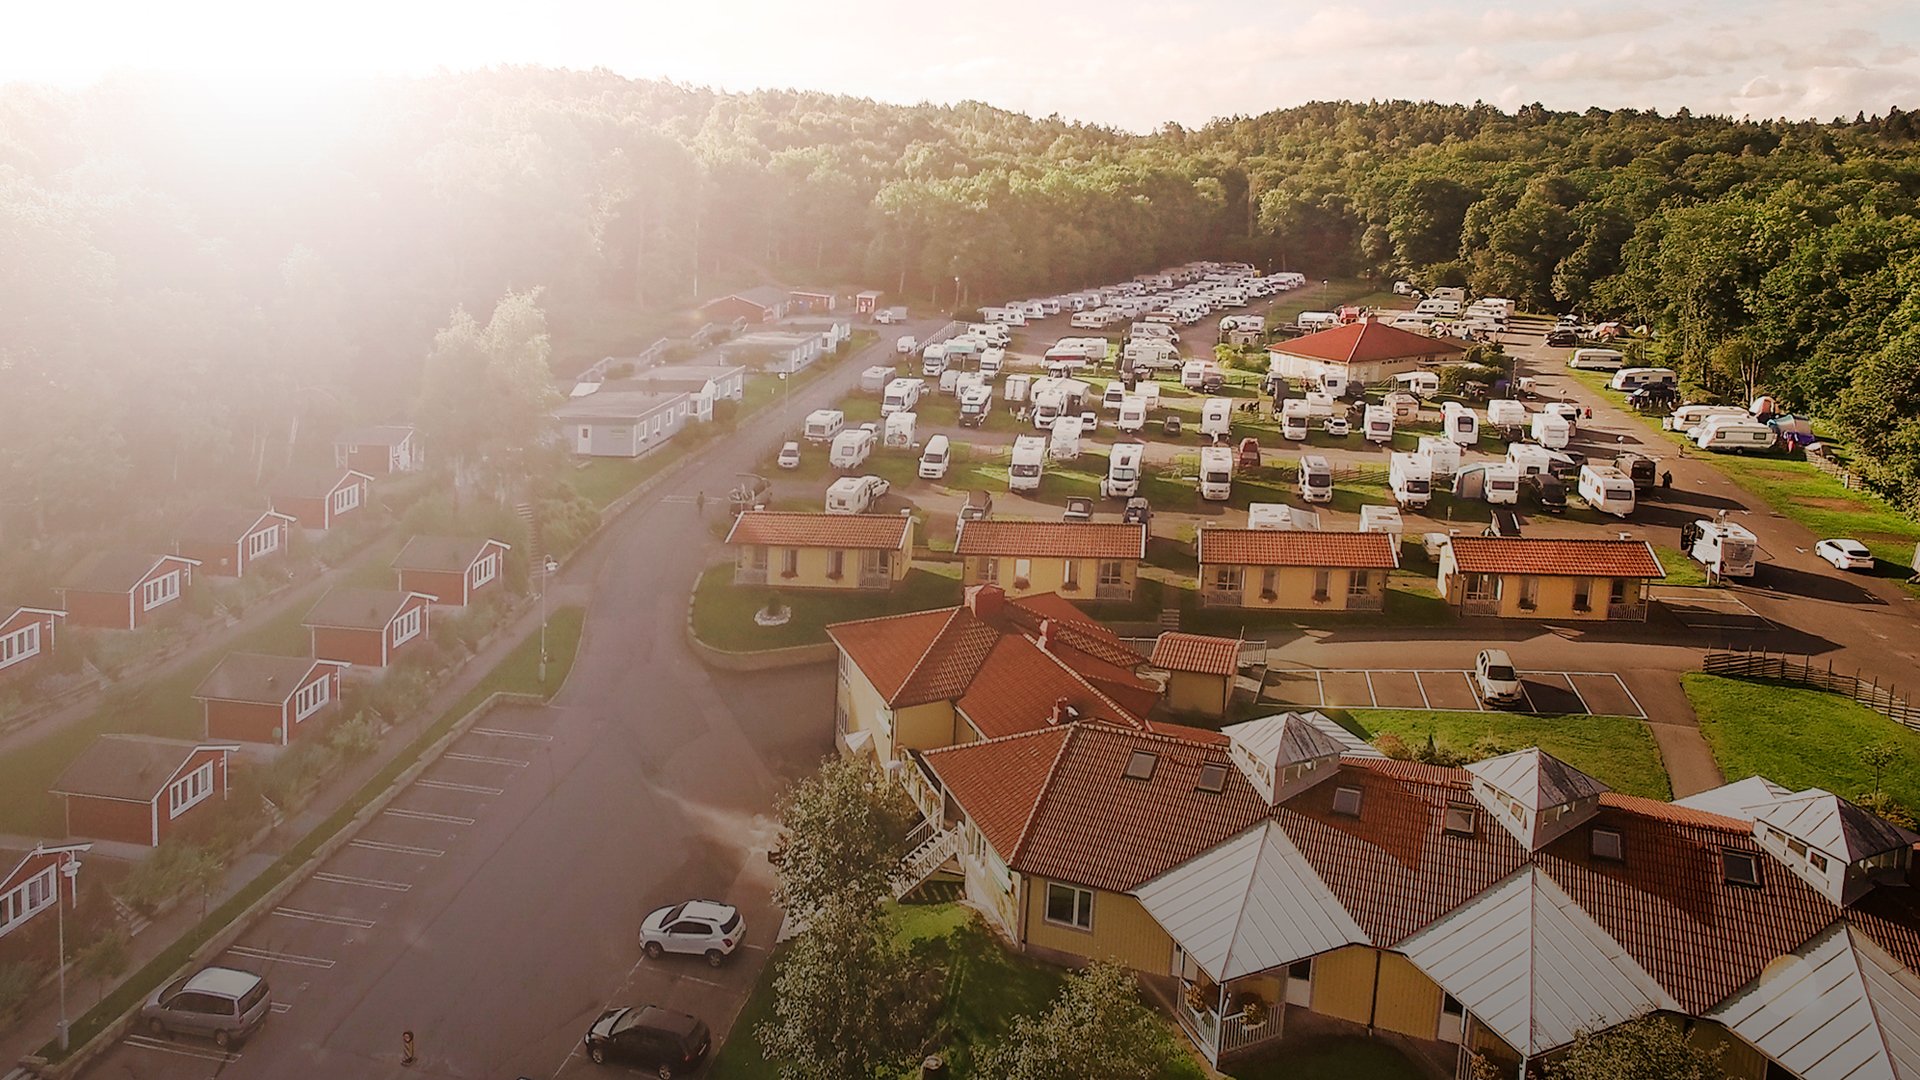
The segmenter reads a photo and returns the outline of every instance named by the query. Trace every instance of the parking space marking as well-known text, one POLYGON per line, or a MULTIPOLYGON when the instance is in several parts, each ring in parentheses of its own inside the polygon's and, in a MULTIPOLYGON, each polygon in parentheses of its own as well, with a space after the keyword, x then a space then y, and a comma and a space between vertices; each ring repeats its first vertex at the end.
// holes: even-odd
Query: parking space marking
POLYGON ((289 1003, 275 1001, 270 1003, 270 1008, 273 1013, 280 1014, 284 1014, 290 1011, 293 1006, 289 1003))
POLYGON ((189 1045, 179 1045, 166 1040, 144 1035, 132 1034, 125 1038, 125 1044, 134 1048, 177 1055, 215 1062, 224 1065, 237 1060, 242 1056, 238 1053, 225 1052, 210 1046, 205 1049, 189 1045))
POLYGON ((320 871, 313 874, 313 879, 326 882, 395 892, 406 892, 411 890, 412 884, 379 879, 366 878, 330 872, 320 871))
POLYGON ((682 980, 689 981, 724 990, 731 989, 724 984, 716 982, 703 978, 691 975, 681 974, 675 974, 673 977, 678 980, 682 980))
POLYGON ((503 789, 478 785, 465 784, 443 781, 422 779, 415 782, 415 786, 441 790, 447 790, 492 796, 503 795, 503 789))
POLYGON ((1377 707, 1378 703, 1378 696, 1373 684, 1372 675, 1372 671, 1366 671, 1365 674, 1369 697, 1370 707, 1377 707))
POLYGON ((1430 710, 1433 709, 1423 681, 1416 672, 1415 677, 1415 684, 1419 688, 1422 700, 1423 708, 1430 710))
POLYGON ((412 820, 419 820, 466 826, 474 824, 476 819, 461 816, 441 814, 390 807, 382 811, 386 815, 412 820))
POLYGON ((270 913, 278 917, 357 929, 370 929, 376 926, 375 921, 346 916, 342 916, 293 908, 277 907, 270 913))
POLYGON ((361 839, 355 839, 349 842, 349 846, 388 853, 412 855, 435 858, 444 856, 446 852, 442 849, 361 839))
POLYGON ((1579 705, 1581 712, 1591 714, 1593 710, 1588 705, 1585 699, 1580 693, 1572 678, 1568 677, 1566 680, 1569 690, 1573 695, 1579 705))
POLYGON ((295 954, 278 952, 271 950, 235 945, 228 948, 230 954, 247 958, 321 969, 331 969, 337 963, 331 959, 295 954))
POLYGON ((469 730, 474 734, 504 738, 510 738, 534 741, 551 742, 554 736, 548 734, 524 732, 505 729, 487 728, 477 727, 469 730))
POLYGON ((530 763, 525 760, 453 752, 449 752, 443 755, 444 759, 521 768, 527 767, 530 763))

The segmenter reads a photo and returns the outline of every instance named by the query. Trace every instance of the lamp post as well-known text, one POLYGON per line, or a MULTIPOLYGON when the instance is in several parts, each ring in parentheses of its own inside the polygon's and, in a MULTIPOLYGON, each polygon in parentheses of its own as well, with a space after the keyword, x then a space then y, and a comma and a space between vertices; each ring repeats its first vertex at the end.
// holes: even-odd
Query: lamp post
POLYGON ((961 297, 962 281, 960 276, 956 275, 953 280, 955 285, 955 311, 958 312, 962 305, 961 297))
POLYGON ((65 985, 64 911, 69 895, 77 902, 77 875, 79 871, 78 851, 87 849, 88 844, 65 853, 59 868, 60 877, 65 879, 64 885, 57 883, 55 888, 64 894, 56 895, 57 923, 57 972, 59 1007, 58 1033, 60 1045, 63 1052, 69 1048, 69 1030, 66 1007, 65 985))
POLYGON ((549 576, 559 568, 554 557, 547 556, 543 562, 540 592, 541 610, 541 627, 540 650, 538 669, 538 681, 544 688, 548 659, 547 634, 547 589, 549 576))

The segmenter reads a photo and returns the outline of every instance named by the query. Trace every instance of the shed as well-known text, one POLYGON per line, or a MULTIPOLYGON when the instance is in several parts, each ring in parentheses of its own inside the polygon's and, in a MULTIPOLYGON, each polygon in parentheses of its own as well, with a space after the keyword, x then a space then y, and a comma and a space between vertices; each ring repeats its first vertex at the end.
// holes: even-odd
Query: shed
POLYGON ((1163 632, 1155 643, 1149 663, 1168 672, 1167 702, 1174 710, 1216 718, 1224 717, 1232 697, 1241 647, 1241 640, 1169 631, 1163 632))
POLYGON ((205 508, 191 514, 179 529, 175 544, 176 553, 199 561, 202 573, 223 577, 244 577, 253 563, 283 556, 288 548, 290 530, 296 521, 291 515, 268 509, 205 508))
POLYGON ((188 557, 108 550, 89 555, 67 575, 67 584, 62 587, 63 607, 75 625, 104 629, 134 630, 151 622, 164 608, 180 600, 189 586, 198 561, 188 557))
POLYGON ((855 314, 871 316, 879 310, 879 302, 883 295, 879 290, 862 290, 855 295, 855 314))
POLYGON ((313 727, 305 722, 320 715, 339 699, 341 663, 320 659, 239 653, 227 655, 202 681, 192 695, 203 704, 207 739, 287 745, 313 727))
POLYGON ((427 637, 433 596, 423 593, 336 586, 326 594, 311 608, 302 623, 310 630, 313 656, 349 665, 383 667, 427 637))
POLYGON ((480 592, 496 590, 503 576, 506 554, 512 549, 504 542, 493 538, 414 536, 390 564, 398 576, 398 588, 404 592, 426 594, 442 605, 464 607, 480 592))
POLYGON ((212 811, 216 799, 224 801, 228 791, 228 758, 240 748, 230 743, 206 743, 132 735, 102 735, 74 760, 49 790, 65 799, 68 834, 154 847, 179 827, 212 811))
POLYGON ((381 425, 345 432, 334 440, 336 465, 374 476, 381 476, 417 470, 424 462, 415 428, 407 425, 381 425))
POLYGON ((332 528, 342 519, 358 512, 369 502, 372 476, 364 472, 346 467, 332 467, 291 472, 280 477, 272 489, 272 510, 292 517, 303 529, 326 530, 332 528))

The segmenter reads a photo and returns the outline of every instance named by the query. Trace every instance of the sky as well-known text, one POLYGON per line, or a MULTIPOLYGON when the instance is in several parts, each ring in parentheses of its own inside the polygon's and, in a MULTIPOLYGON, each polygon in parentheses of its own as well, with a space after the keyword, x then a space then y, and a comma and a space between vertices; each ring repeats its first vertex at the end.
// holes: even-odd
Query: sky
POLYGON ((202 77, 242 94, 375 75, 412 75, 508 64, 593 68, 733 90, 792 86, 901 102, 978 100, 1013 110, 1146 131, 1170 120, 1195 127, 1216 116, 1249 115, 1315 100, 1403 98, 1492 103, 1507 110, 1536 100, 1556 109, 1639 107, 1748 116, 1822 119, 1920 106, 1920 3, 1915 0, 1624 0, 1618 3, 1364 0, 1312 4, 1289 0, 970 0, 954 4, 934 0, 690 0, 340 0, 298 6, 277 0, 94 0, 15 5, 0 40, 0 79, 79 87, 123 69, 202 77))

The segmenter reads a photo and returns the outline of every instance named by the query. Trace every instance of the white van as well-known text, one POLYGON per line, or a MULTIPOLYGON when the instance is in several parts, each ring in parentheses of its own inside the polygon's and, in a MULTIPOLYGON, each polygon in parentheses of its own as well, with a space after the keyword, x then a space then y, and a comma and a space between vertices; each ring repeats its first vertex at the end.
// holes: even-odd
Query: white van
POLYGON ((1596 510, 1622 518, 1629 516, 1635 508, 1636 492, 1631 478, 1614 466, 1586 464, 1581 467, 1577 489, 1580 497, 1596 510))
POLYGON ((1479 438, 1479 417, 1473 410, 1457 402, 1448 401, 1443 408, 1443 417, 1444 429, 1449 440, 1463 447, 1471 447, 1477 445, 1479 438))
POLYGON ((1449 318, 1459 315, 1463 307, 1459 300, 1432 298, 1421 300, 1414 310, 1415 314, 1430 315, 1439 318, 1449 318))
POLYGON ((882 416, 886 417, 898 412, 911 412, 916 408, 925 384, 922 379, 912 378, 898 378, 891 381, 886 385, 880 411, 882 416))
POLYGON ((1676 372, 1668 368, 1638 367, 1634 368, 1622 368, 1614 374, 1609 384, 1611 390, 1632 391, 1651 386, 1670 386, 1677 385, 1678 380, 1676 372))
POLYGON ((806 419, 802 435, 807 441, 819 443, 831 442, 845 427, 845 415, 841 410, 821 409, 810 413, 806 419))
POLYGON ((940 434, 932 437, 925 446, 918 465, 917 474, 920 478, 935 480, 943 479, 946 475, 950 464, 950 441, 948 435, 940 434))
POLYGON ((1200 460, 1199 493, 1204 500, 1223 501, 1230 497, 1233 460, 1232 448, 1221 445, 1202 447, 1200 460))
POLYGON ((1624 355, 1617 350, 1598 348, 1581 348, 1575 350, 1567 362, 1570 369, 1616 372, 1624 366, 1624 355))
POLYGON ((1202 436, 1223 439, 1229 437, 1233 402, 1225 398, 1207 398, 1202 405, 1199 430, 1202 436))
POLYGON ((1768 425, 1735 417, 1716 417, 1710 418, 1696 429, 1692 437, 1697 447, 1708 450, 1735 452, 1762 452, 1771 448, 1777 440, 1777 432, 1768 425), (1724 423, 1714 423, 1722 419, 1724 423))
POLYGON ((896 353, 904 355, 913 353, 918 346, 917 338, 911 335, 907 335, 898 338, 895 343, 896 353))
POLYGON ((1047 449, 1046 440, 1039 436, 1025 435, 1016 437, 1009 472, 1009 490, 1016 492, 1037 490, 1040 485, 1047 449))
POLYGON ((1111 450, 1107 475, 1102 481, 1101 491, 1104 498, 1128 498, 1138 494, 1145 447, 1140 443, 1115 443, 1111 450))
POLYGON ((862 467, 873 450, 874 432, 866 428, 856 428, 842 431, 832 439, 829 462, 832 467, 843 472, 849 472, 862 467))
POLYGON ((1333 484, 1330 464, 1325 456, 1318 455, 1302 456, 1299 467, 1298 490, 1302 500, 1309 502, 1331 502, 1333 495, 1333 484))

